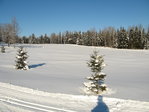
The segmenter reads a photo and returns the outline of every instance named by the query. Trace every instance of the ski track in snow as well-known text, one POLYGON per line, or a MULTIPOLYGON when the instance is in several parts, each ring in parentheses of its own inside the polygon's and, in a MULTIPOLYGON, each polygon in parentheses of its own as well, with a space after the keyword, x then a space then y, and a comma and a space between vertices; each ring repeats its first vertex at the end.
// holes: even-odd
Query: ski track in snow
POLYGON ((64 112, 77 112, 75 111, 69 110, 57 108, 49 106, 41 105, 42 104, 33 103, 21 100, 17 99, 4 96, 0 96, 0 101, 2 101, 2 102, 16 106, 22 107, 35 110, 45 112, 53 112, 57 111, 64 112))
MULTIPOLYGON (((5 104, 11 105, 16 107, 16 106, 20 108, 24 108, 24 109, 36 111, 43 112, 77 112, 75 111, 69 110, 60 108, 52 107, 53 106, 48 106, 40 104, 27 101, 23 100, 18 99, 20 98, 16 98, 8 97, 10 95, 8 94, 6 97, 5 93, 10 93, 8 92, 10 91, 15 93, 13 93, 15 97, 17 97, 17 92, 21 92, 21 94, 25 93, 25 94, 27 93, 39 95, 40 93, 44 94, 44 92, 40 91, 38 91, 40 92, 36 94, 35 90, 27 88, 19 87, 20 86, 15 86, 10 84, 0 83, 0 102, 7 103, 5 104)), ((47 94, 46 92, 45 95, 47 94)))
MULTIPOLYGON (((18 109, 17 108, 26 110, 26 112, 28 111, 39 112, 90 112, 96 105, 97 107, 97 99, 95 96, 91 96, 71 95, 65 94, 51 93, 45 92, 17 86, 9 84, 4 83, 0 83, 0 103, 7 105, 7 109, 8 107, 11 111, 11 108, 16 108, 15 112, 20 112, 16 110, 18 109), (44 99, 49 99, 47 103, 43 102, 46 100, 44 99), (58 98, 59 102, 53 100, 57 100, 58 98), (10 107, 8 106, 12 106, 12 107, 10 107), (36 102, 35 100, 36 98, 36 102)), ((129 100, 125 100, 113 98, 104 98, 104 101, 108 107, 110 112, 149 112, 149 102, 145 102, 129 100)), ((108 111, 104 111, 102 112, 106 112, 108 111)), ((3 111, 1 110, 0 110, 0 112, 3 111)), ((1 105, 0 108, 1 109, 1 105)))

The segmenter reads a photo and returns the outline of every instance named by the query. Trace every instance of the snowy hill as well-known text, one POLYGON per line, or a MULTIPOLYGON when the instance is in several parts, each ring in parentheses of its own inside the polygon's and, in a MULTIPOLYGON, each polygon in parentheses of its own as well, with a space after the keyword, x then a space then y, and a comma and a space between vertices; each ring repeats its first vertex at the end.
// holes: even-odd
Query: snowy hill
POLYGON ((105 95, 103 98, 104 103, 108 106, 110 112, 148 112, 149 108, 149 94, 149 68, 148 70, 149 62, 149 50, 127 50, 119 49, 105 48, 97 47, 99 48, 92 47, 72 45, 51 45, 23 45, 28 53, 29 57, 28 62, 31 69, 27 70, 28 71, 16 70, 14 68, 15 62, 15 58, 18 48, 6 47, 6 53, 0 53, 0 99, 1 111, 8 112, 12 110, 20 112, 27 111, 48 111, 46 110, 65 112, 69 111, 76 112, 88 112, 97 106, 97 97, 89 96, 84 96, 82 92, 83 82, 85 81, 85 77, 90 76, 91 72, 86 63, 89 59, 91 54, 94 49, 98 50, 104 56, 105 62, 107 65, 104 70, 107 75, 105 82, 110 88, 109 95, 105 95), (63 108, 65 110, 59 110, 63 108))

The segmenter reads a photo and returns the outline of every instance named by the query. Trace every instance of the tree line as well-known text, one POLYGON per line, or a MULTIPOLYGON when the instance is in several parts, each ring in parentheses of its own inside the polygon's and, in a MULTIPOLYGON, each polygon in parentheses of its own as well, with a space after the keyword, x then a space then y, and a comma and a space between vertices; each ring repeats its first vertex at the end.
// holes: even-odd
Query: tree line
POLYGON ((132 27, 128 27, 130 28, 126 29, 123 27, 116 29, 112 27, 104 28, 106 29, 101 30, 98 32, 95 30, 89 30, 85 32, 80 32, 82 31, 76 32, 72 32, 68 31, 61 33, 55 34, 57 33, 52 33, 49 37, 47 34, 36 37, 35 34, 32 34, 32 35, 28 37, 24 36, 21 38, 20 39, 18 43, 35 44, 46 44, 50 43, 55 44, 75 44, 89 46, 101 46, 117 48, 134 49, 147 49, 149 46, 149 28, 146 32, 145 29, 141 26, 134 26, 132 27))
POLYGON ((53 33, 50 35, 45 34, 45 35, 38 36, 38 37, 33 34, 27 37, 28 36, 24 36, 22 37, 18 36, 19 30, 18 24, 16 21, 16 19, 12 19, 12 22, 9 24, 1 24, 0 27, 0 42, 4 42, 8 44, 8 46, 11 44, 19 43, 32 44, 50 44, 48 43, 57 44, 75 44, 89 46, 101 46, 117 48, 134 49, 145 49, 149 48, 149 28, 147 29, 145 29, 142 25, 129 27, 129 28, 120 27, 119 29, 115 29, 114 27, 109 27, 98 31, 94 30, 94 29, 83 32, 79 31, 73 32, 69 31, 57 33, 53 33))

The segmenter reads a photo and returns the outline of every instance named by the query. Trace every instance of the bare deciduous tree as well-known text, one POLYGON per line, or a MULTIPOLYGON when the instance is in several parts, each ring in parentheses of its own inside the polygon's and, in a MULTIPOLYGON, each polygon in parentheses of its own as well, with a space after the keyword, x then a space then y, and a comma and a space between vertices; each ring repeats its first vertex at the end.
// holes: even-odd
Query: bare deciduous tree
POLYGON ((6 24, 4 24, 0 25, 0 36, 2 40, 3 41, 7 43, 9 47, 11 43, 12 44, 15 44, 16 43, 19 31, 19 26, 16 20, 16 18, 13 18, 11 22, 12 23, 6 24))

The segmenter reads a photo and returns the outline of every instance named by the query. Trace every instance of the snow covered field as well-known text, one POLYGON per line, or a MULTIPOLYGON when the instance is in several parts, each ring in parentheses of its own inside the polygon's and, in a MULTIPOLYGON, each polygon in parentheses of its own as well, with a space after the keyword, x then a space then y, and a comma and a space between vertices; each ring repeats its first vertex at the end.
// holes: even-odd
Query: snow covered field
POLYGON ((98 103, 97 97, 93 96, 74 95, 50 93, 40 91, 22 87, 12 85, 4 83, 0 83, 0 112, 24 112, 28 112, 33 111, 38 112, 91 112, 89 111, 96 112, 143 112, 148 112, 149 108, 149 102, 144 102, 129 100, 125 100, 113 98, 99 98, 100 103, 99 101, 98 103), (97 107, 100 111, 96 111, 97 107))
POLYGON ((97 106, 97 97, 91 96, 84 96, 84 93, 82 91, 83 83, 86 77, 91 75, 90 69, 88 68, 86 63, 89 59, 91 54, 94 49, 99 50, 100 54, 104 56, 105 62, 107 65, 103 72, 107 74, 107 78, 105 82, 108 86, 110 88, 109 95, 105 95, 103 98, 103 104, 107 105, 110 112, 149 112, 149 52, 148 50, 126 50, 107 48, 99 48, 92 47, 72 45, 51 45, 24 45, 27 51, 29 56, 28 61, 31 69, 24 71, 16 70, 14 69, 16 52, 18 48, 11 47, 6 49, 6 53, 0 53, 0 106, 0 111, 4 112, 15 111, 21 112, 26 111, 39 111, 48 112, 46 111, 55 112, 89 112, 97 106))

